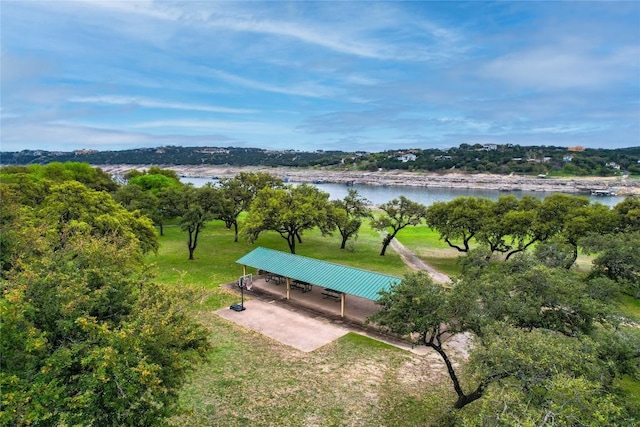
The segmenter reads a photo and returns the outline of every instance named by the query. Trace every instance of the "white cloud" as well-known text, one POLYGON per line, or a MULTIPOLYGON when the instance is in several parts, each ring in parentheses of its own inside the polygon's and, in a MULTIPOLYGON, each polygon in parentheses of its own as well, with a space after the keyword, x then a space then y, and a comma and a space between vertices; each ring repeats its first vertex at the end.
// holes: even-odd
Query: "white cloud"
POLYGON ((600 53, 596 55, 584 49, 575 49, 570 46, 559 46, 557 47, 542 47, 505 55, 491 61, 480 69, 480 74, 485 77, 503 80, 518 86, 545 89, 582 88, 596 88, 609 85, 614 82, 618 82, 631 75, 635 71, 637 78, 640 62, 640 50, 636 47, 630 47, 616 50, 612 53, 600 53))
POLYGON ((120 105, 128 105, 145 107, 149 108, 182 110, 237 114, 245 114, 256 113, 258 110, 232 108, 197 104, 191 104, 175 102, 161 101, 146 98, 121 96, 96 96, 92 97, 72 97, 69 102, 95 104, 120 105))
POLYGON ((311 82, 294 84, 290 84, 283 86, 266 83, 250 79, 236 75, 220 70, 210 69, 210 73, 214 75, 215 77, 240 86, 259 90, 269 92, 315 98, 330 98, 336 96, 336 90, 331 87, 319 85, 311 82))
POLYGON ((167 129, 185 129, 187 134, 199 133, 203 131, 232 132, 240 134, 275 135, 292 133, 286 125, 281 125, 277 123, 256 121, 230 121, 208 120, 196 120, 190 119, 176 120, 169 119, 140 122, 128 126, 133 129, 154 129, 158 130, 167 129))

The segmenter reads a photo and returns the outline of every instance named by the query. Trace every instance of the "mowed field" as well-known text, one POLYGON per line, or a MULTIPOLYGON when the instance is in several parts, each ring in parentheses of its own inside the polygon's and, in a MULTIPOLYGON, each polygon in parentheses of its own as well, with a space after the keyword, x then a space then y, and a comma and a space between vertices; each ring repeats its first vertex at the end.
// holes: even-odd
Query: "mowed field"
MULTIPOLYGON (((198 319, 210 329, 213 348, 207 361, 199 365, 179 398, 187 411, 172 419, 173 425, 206 426, 371 426, 420 425, 434 423, 454 398, 443 364, 435 353, 423 357, 352 332, 312 352, 302 352, 220 318, 213 312, 238 301, 238 295, 219 286, 237 279, 243 268, 234 261, 256 247, 261 246, 288 252, 286 241, 276 233, 265 233, 252 245, 241 238, 233 243, 233 231, 225 228, 223 222, 215 221, 207 225, 200 237, 194 261, 188 261, 187 235, 176 226, 166 226, 158 255, 152 255, 149 260, 157 265, 158 281, 196 289, 201 298, 193 305, 198 319)), ((298 254, 391 274, 401 277, 409 271, 398 256, 390 249, 384 257, 379 256, 382 239, 379 233, 364 225, 358 238, 341 251, 339 235, 324 237, 315 231, 303 234, 303 243, 296 248, 298 254)))
MULTIPOLYGON (((252 245, 240 237, 239 242, 233 242, 233 231, 225 228, 221 221, 212 221, 201 233, 193 262, 188 260, 187 235, 177 226, 166 226, 158 255, 151 255, 148 260, 156 265, 158 282, 196 289, 199 297, 192 307, 198 319, 210 330, 212 346, 207 362, 200 363, 179 397, 185 411, 171 419, 172 425, 193 426, 388 426, 437 425, 455 399, 444 365, 434 351, 418 355, 355 333, 350 333, 312 352, 303 352, 220 318, 214 312, 238 301, 239 295, 219 286, 237 280, 243 268, 235 261, 254 248, 261 246, 288 252, 286 241, 276 233, 265 233, 252 245)), ((400 276, 410 271, 391 248, 384 257, 379 256, 382 240, 380 234, 364 224, 356 242, 351 241, 345 250, 340 250, 340 235, 322 237, 318 231, 306 232, 297 248, 297 254, 400 276)), ((456 263, 457 251, 451 249, 425 226, 405 228, 398 236, 400 241, 440 271, 453 276, 459 271, 456 263)), ((454 353, 454 361, 464 362, 464 353, 454 353)), ((627 302, 626 308, 633 313, 635 307, 627 302)), ((474 411, 472 404, 464 410, 474 411)))

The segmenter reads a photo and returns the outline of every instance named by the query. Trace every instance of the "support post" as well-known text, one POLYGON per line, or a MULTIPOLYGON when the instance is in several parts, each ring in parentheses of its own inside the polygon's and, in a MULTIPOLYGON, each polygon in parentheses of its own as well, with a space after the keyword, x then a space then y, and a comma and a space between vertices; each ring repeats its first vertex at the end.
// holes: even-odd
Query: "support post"
POLYGON ((343 317, 344 319, 345 314, 346 296, 346 295, 343 291, 341 294, 341 317, 343 317))
POLYGON ((291 280, 288 276, 286 279, 287 290, 286 291, 286 297, 288 301, 290 298, 291 280))

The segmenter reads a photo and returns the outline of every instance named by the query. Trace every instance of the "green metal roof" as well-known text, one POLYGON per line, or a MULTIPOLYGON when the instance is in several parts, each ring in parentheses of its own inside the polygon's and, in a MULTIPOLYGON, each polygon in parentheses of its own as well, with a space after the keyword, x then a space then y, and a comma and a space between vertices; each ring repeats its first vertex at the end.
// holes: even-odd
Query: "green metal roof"
POLYGON ((348 294, 376 301, 379 297, 378 292, 383 289, 388 290, 392 284, 398 283, 402 280, 396 277, 306 257, 265 248, 259 247, 235 261, 239 264, 252 267, 289 278, 306 282, 315 285, 336 290, 348 294))

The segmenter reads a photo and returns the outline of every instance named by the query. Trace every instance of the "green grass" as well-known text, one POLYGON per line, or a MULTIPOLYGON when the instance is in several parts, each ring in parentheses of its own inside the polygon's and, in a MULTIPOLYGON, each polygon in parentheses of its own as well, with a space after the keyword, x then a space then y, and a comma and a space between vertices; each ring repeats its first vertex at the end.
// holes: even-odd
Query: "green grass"
POLYGON ((422 260, 437 270, 450 276, 457 276, 460 272, 460 268, 457 262, 458 257, 463 254, 452 248, 440 238, 439 234, 425 225, 420 225, 415 227, 407 227, 399 232, 397 239, 406 247, 417 255, 422 260))
POLYGON ((636 322, 640 322, 640 299, 635 298, 627 295, 623 295, 619 301, 618 307, 622 315, 623 315, 636 322))
MULTIPOLYGON (((211 221, 200 234, 197 247, 194 253, 195 260, 188 261, 187 234, 177 226, 165 226, 164 236, 160 236, 161 246, 157 254, 150 255, 147 260, 158 264, 158 281, 168 283, 181 283, 210 289, 237 279, 243 272, 242 267, 235 262, 244 255, 259 246, 289 252, 287 241, 275 232, 264 232, 252 245, 240 236, 239 242, 234 242, 233 231, 225 228, 223 221, 211 221)), ((408 270, 398 255, 391 250, 384 256, 379 256, 382 239, 379 234, 365 225, 356 241, 350 241, 346 250, 340 250, 340 235, 324 237, 316 230, 305 232, 302 237, 304 243, 296 245, 296 254, 301 255, 402 277, 408 270)))
MULTIPOLYGON (((219 318, 214 311, 237 301, 238 295, 219 286, 237 279, 243 269, 235 261, 258 246, 289 252, 286 241, 276 233, 263 233, 253 245, 242 239, 233 242, 233 231, 225 228, 221 221, 213 221, 203 230, 193 261, 188 261, 187 235, 176 226, 166 227, 158 253, 147 258, 157 265, 158 281, 202 290, 202 298, 193 307, 196 317, 209 329, 212 348, 207 361, 198 366, 179 396, 184 412, 176 415, 170 422, 174 425, 205 426, 268 426, 435 425, 455 398, 443 366, 434 365, 433 359, 413 354, 361 335, 351 333, 311 353, 305 353, 219 318)), ((398 255, 390 249, 384 257, 379 256, 382 237, 365 223, 357 240, 349 243, 347 250, 340 250, 340 235, 324 237, 317 231, 306 232, 297 248, 298 254, 403 277, 408 270, 398 255)), ((459 254, 440 240, 438 235, 425 226, 403 228, 397 237, 402 243, 440 271, 452 275, 459 271, 456 261, 459 254)), ((640 310, 637 299, 622 299, 621 309, 627 316, 637 318, 640 310)), ((638 382, 625 378, 620 381, 620 387, 630 393, 638 393, 638 382)))
MULTIPOLYGON (((251 245, 241 238, 239 242, 233 242, 233 231, 227 230, 222 222, 212 221, 202 232, 193 262, 188 260, 187 235, 176 226, 165 227, 165 235, 160 237, 161 247, 157 254, 150 255, 147 259, 157 265, 157 281, 203 290, 203 296, 194 308, 197 317, 210 331, 213 348, 206 362, 196 368, 188 385, 181 391, 180 400, 186 411, 172 418, 173 425, 206 426, 240 426, 249 425, 272 426, 420 425, 430 422, 453 399, 448 388, 443 389, 437 383, 448 384, 443 372, 433 374, 428 367, 431 361, 370 338, 351 333, 311 353, 304 353, 226 321, 215 315, 214 311, 237 301, 237 294, 218 286, 232 281, 242 274, 242 267, 234 262, 258 245, 288 252, 287 242, 276 233, 264 233, 251 245)), ((382 240, 379 233, 364 225, 357 240, 349 243, 347 249, 340 250, 340 235, 324 237, 317 231, 304 232, 303 243, 297 246, 297 254, 400 276, 409 271, 395 252, 389 250, 385 256, 379 256, 382 240)))

